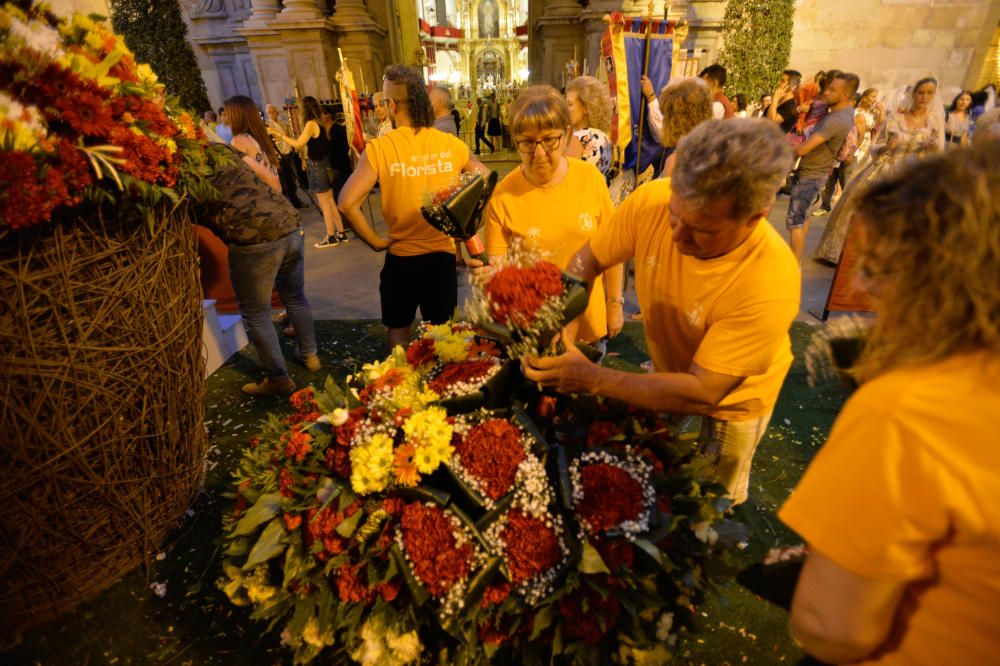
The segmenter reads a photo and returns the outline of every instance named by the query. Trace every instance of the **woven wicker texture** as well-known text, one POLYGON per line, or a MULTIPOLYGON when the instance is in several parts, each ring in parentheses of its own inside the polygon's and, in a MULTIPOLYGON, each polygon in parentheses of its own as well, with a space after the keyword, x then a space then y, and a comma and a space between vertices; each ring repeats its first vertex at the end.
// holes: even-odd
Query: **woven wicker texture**
POLYGON ((8 641, 21 630, 57 616, 98 593, 140 563, 147 564, 192 501, 202 481, 207 443, 203 424, 204 362, 201 349, 202 315, 195 239, 185 214, 176 211, 157 220, 154 225, 99 215, 0 239, 0 471, 0 640, 8 641))

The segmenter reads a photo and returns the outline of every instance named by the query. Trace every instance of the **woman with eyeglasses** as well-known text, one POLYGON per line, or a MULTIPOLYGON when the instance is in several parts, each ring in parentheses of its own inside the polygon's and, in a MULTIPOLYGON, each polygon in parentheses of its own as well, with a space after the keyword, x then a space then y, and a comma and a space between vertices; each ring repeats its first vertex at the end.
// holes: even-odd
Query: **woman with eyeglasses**
MULTIPOLYGON (((571 114, 566 101, 552 86, 533 86, 522 91, 510 109, 510 130, 522 163, 498 184, 485 213, 486 250, 490 257, 490 266, 475 271, 480 276, 502 264, 512 244, 516 241, 540 252, 569 273, 574 272, 569 262, 602 223, 606 223, 614 211, 604 176, 591 164, 564 155, 572 132, 571 114)), ((620 265, 608 271, 606 281, 595 284, 577 338, 592 344, 620 333, 623 322, 622 269, 620 265)))

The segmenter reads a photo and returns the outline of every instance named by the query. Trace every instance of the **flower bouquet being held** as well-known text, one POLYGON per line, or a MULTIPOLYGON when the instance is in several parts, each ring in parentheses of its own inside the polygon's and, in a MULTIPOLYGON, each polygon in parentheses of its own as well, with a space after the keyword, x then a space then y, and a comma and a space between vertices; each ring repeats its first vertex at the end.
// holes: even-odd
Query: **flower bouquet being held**
POLYGON ((448 236, 464 243, 469 255, 485 264, 489 263, 484 244, 477 234, 482 224, 484 210, 496 186, 498 178, 497 172, 492 171, 487 175, 471 172, 462 172, 447 187, 432 193, 426 193, 421 212, 429 224, 448 236))
POLYGON ((470 320, 489 335, 502 343, 511 358, 543 354, 550 350, 560 330, 579 316, 587 308, 588 296, 586 286, 583 282, 565 273, 555 264, 522 245, 514 244, 504 263, 474 282, 472 295, 465 305, 470 320))

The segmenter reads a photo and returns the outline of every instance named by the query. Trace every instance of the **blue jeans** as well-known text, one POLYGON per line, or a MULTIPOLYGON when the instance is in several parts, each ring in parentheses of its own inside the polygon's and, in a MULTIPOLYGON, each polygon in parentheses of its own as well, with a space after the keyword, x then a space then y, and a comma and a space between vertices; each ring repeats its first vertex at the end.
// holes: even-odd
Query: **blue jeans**
POLYGON ((304 232, 299 229, 276 241, 247 245, 229 245, 230 276, 241 314, 254 345, 269 378, 280 379, 288 376, 275 327, 271 318, 271 304, 272 286, 276 287, 296 332, 297 350, 300 356, 316 354, 317 348, 313 316, 304 292, 304 232))
POLYGON ((802 227, 806 221, 816 200, 826 183, 828 176, 823 176, 818 178, 806 179, 799 179, 791 188, 790 198, 786 220, 786 228, 790 230, 796 228, 802 227))

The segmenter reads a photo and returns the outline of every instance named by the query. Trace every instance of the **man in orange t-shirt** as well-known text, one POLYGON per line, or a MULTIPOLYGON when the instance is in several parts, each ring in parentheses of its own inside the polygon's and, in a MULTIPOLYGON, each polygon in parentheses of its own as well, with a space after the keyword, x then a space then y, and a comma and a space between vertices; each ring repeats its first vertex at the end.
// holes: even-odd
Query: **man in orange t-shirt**
POLYGON ((384 79, 384 99, 395 129, 369 142, 355 170, 343 188, 338 203, 341 212, 361 239, 376 251, 389 250, 380 277, 380 293, 383 324, 387 327, 390 348, 406 343, 418 307, 424 320, 438 325, 452 317, 457 304, 457 285, 454 241, 427 223, 419 210, 425 195, 447 187, 463 170, 488 173, 484 166, 469 155, 468 147, 456 137, 433 128, 434 116, 423 78, 416 69, 402 65, 388 67, 384 79), (381 184, 382 212, 389 231, 386 237, 379 236, 367 222, 360 207, 377 182, 381 184))
POLYGON ((634 257, 637 295, 644 318, 646 342, 656 372, 642 375, 595 366, 573 348, 563 356, 525 359, 525 377, 564 392, 602 395, 654 411, 703 415, 703 430, 720 444, 717 472, 736 504, 746 501, 751 460, 767 424, 792 359, 788 329, 799 311, 800 271, 788 247, 766 219, 793 158, 775 125, 762 120, 735 119, 702 123, 679 142, 674 178, 653 181, 634 191, 608 223, 598 229, 572 262, 589 284, 606 269, 634 257))

